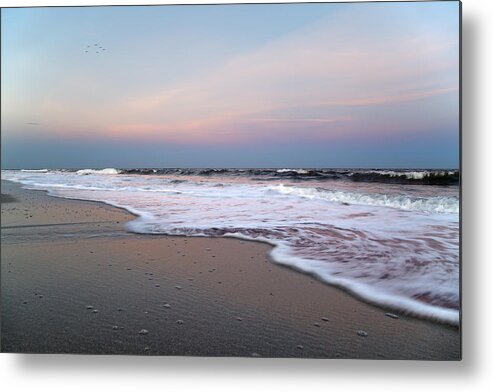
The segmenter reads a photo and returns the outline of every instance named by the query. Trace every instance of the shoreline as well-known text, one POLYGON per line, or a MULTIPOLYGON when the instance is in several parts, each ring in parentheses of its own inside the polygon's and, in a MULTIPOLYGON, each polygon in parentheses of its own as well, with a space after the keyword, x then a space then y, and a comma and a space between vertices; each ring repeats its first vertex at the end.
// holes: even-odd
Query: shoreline
POLYGON ((309 275, 270 261, 267 255, 273 246, 260 242, 228 238, 191 237, 133 234, 124 230, 123 223, 135 216, 126 210, 103 203, 49 196, 45 191, 29 191, 14 183, 2 180, 2 190, 18 200, 2 205, 2 352, 56 352, 161 355, 240 356, 343 358, 362 358, 460 360, 460 335, 459 328, 402 315, 397 320, 387 316, 388 311, 355 297, 338 287, 329 286, 309 275), (49 297, 48 293, 65 295, 64 300, 54 301, 60 308, 58 318, 46 317, 42 311, 53 310, 50 304, 35 303, 39 309, 29 316, 22 309, 31 306, 26 293, 40 287, 39 280, 45 282, 43 300, 49 297), (97 316, 105 313, 106 321, 87 319, 88 311, 82 302, 84 297, 102 298, 108 291, 111 296, 99 301, 97 316), (36 320, 47 323, 43 330, 45 341, 41 342, 25 336, 39 336, 31 324, 36 320), (126 297, 131 312, 118 311, 116 303, 120 296, 126 297), (14 278, 13 270, 15 265, 24 266, 22 276, 37 275, 26 280, 14 278), (147 323, 155 328, 137 328, 140 318, 148 319, 151 313, 153 320, 147 323), (176 309, 172 302, 179 304, 175 321, 162 309, 176 309), (68 292, 62 286, 75 278, 73 291, 68 292), (75 277, 82 273, 92 277, 79 282, 75 277), (126 264, 125 269, 103 268, 103 261, 106 267, 126 264), (94 328, 92 337, 84 336, 86 328, 94 328), (55 230, 46 230, 49 224, 61 225, 55 230), (88 247, 94 248, 89 255, 81 256, 88 247), (141 272, 138 276, 128 277, 134 269, 141 272), (64 326, 71 326, 76 330, 59 331, 64 326), (359 336, 357 331, 366 331, 367 337, 359 336), (74 326, 74 319, 82 323, 81 327, 74 326), (140 314, 139 307, 149 309, 140 314), (160 283, 152 283, 158 275, 160 283), (122 324, 109 325, 111 320, 122 324), (57 338, 49 337, 54 331, 57 338), (144 329, 149 333, 139 334, 144 329))
MULTIPOLYGON (((277 247, 276 244, 267 240, 257 240, 231 234, 224 236, 208 236, 204 238, 228 238, 266 245, 270 247, 267 253, 271 262, 276 265, 303 274, 324 284, 338 289, 343 291, 354 297, 354 298, 367 304, 389 312, 395 312, 402 315, 458 328, 460 327, 460 311, 458 308, 456 318, 451 313, 454 309, 436 307, 427 303, 417 303, 405 297, 400 298, 397 302, 407 304, 404 306, 400 307, 387 298, 385 301, 380 294, 374 293, 371 297, 379 297, 379 300, 368 298, 368 292, 361 294, 360 289, 352 284, 338 282, 337 278, 325 279, 318 274, 285 262, 278 261, 271 255, 277 247), (422 306, 425 310, 421 309, 420 311, 415 309, 422 306), (442 314, 438 317, 436 314, 442 314)), ((123 207, 104 201, 83 199, 75 197, 67 197, 52 195, 48 190, 28 189, 33 192, 41 192, 46 196, 75 201, 93 203, 100 203, 104 205, 121 211, 135 218, 139 218, 142 216, 124 207, 123 207)), ((131 233, 144 236, 163 236, 181 238, 195 238, 182 235, 155 233, 139 233, 128 231, 131 233)), ((11 196, 6 194, 1 196, 9 201, 5 202, 15 201, 16 199, 11 196)), ((16 184, 23 187, 22 184, 7 180, 1 180, 16 184)), ((132 219, 128 219, 127 223, 132 221, 132 219)))

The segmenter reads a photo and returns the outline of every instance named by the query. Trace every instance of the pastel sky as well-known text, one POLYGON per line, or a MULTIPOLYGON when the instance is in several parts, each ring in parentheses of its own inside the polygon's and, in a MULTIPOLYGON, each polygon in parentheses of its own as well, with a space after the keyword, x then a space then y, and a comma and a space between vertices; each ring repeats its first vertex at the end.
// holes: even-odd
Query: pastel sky
POLYGON ((457 168, 459 163, 459 2, 438 2, 186 6, 88 7, 1 9, 1 110, 2 168, 105 167, 330 167, 457 168))

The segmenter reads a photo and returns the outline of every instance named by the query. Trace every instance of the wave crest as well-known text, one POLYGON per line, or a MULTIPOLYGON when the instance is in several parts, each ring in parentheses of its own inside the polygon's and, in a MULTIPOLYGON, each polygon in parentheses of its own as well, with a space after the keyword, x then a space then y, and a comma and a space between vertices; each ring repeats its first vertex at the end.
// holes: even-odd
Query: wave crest
POLYGON ((459 200, 455 197, 438 196, 432 197, 424 197, 394 196, 374 194, 366 194, 353 192, 333 191, 318 188, 287 186, 282 184, 269 189, 285 195, 289 195, 312 199, 319 199, 346 204, 368 205, 378 207, 387 207, 400 209, 410 211, 416 211, 438 213, 457 214, 459 211, 459 200))
POLYGON ((22 169, 19 171, 23 172, 30 173, 47 173, 48 171, 48 169, 22 169))
POLYGON ((120 172, 119 170, 112 168, 107 168, 103 169, 83 169, 76 171, 76 174, 81 175, 99 174, 102 175, 110 175, 119 174, 120 172))

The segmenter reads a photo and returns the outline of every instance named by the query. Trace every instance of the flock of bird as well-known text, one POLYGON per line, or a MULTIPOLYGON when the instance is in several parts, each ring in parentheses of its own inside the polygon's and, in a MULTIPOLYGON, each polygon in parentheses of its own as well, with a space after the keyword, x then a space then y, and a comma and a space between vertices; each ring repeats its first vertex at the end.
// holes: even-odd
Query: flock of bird
POLYGON ((106 48, 104 48, 100 45, 96 43, 93 46, 89 45, 87 45, 87 47, 85 51, 85 53, 89 53, 91 49, 93 50, 98 54, 104 52, 102 51, 106 51, 106 48))

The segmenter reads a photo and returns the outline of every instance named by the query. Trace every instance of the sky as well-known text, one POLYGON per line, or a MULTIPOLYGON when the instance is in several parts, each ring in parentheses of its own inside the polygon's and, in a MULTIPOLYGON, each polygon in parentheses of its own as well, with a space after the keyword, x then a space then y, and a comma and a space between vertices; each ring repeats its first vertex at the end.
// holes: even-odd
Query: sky
POLYGON ((302 167, 455 168, 459 167, 459 2, 438 2, 177 6, 16 8, 1 9, 1 168, 180 167, 302 167))

